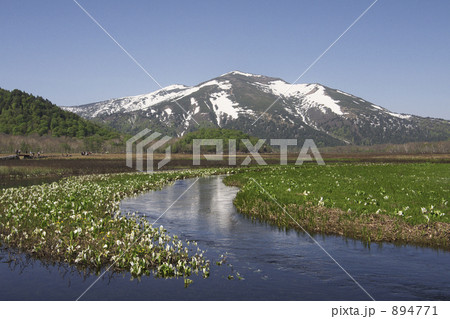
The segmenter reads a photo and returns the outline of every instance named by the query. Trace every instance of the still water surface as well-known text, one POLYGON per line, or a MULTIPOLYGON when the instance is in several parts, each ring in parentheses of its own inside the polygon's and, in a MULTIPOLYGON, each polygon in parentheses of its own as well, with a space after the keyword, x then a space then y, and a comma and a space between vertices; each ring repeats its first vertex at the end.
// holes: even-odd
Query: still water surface
MULTIPOLYGON (((219 267, 212 263, 210 276, 207 280, 193 275, 194 284, 184 289, 183 279, 157 279, 149 277, 131 281, 128 274, 105 276, 83 296, 82 300, 369 300, 368 296, 314 243, 305 234, 295 231, 285 231, 261 222, 253 221, 239 214, 231 202, 239 189, 223 185, 220 175, 198 179, 181 180, 161 190, 124 200, 121 204, 122 212, 137 211, 153 223, 187 188, 191 187, 154 225, 163 225, 171 234, 177 234, 184 239, 197 241, 200 248, 206 251, 207 258, 213 261, 218 260, 220 255, 227 252, 228 264, 219 267), (245 279, 239 281, 236 277, 236 271, 245 279), (234 275, 235 279, 229 280, 228 275, 234 275)), ((431 249, 388 244, 365 246, 360 241, 348 240, 341 237, 315 235, 316 240, 377 300, 450 300, 450 253, 431 249)), ((12 262, 4 251, 0 263, 0 300, 74 300, 96 279, 96 275, 83 275, 69 266, 44 265, 41 261, 27 261, 22 257, 20 262, 12 262)))

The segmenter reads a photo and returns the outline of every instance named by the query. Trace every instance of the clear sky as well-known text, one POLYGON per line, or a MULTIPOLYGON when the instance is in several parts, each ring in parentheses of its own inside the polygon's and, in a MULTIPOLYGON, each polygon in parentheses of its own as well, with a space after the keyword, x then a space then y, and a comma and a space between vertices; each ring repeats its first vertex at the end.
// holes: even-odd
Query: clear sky
MULTIPOLYGON (((233 70, 274 76, 293 82, 374 0, 283 1, 146 1, 78 0, 163 86, 174 84, 194 85, 233 70)), ((299 82, 304 83, 316 82, 351 93, 394 111, 450 119, 450 0, 379 0, 371 9, 299 82)), ((0 87, 10 90, 16 88, 44 97, 59 105, 74 105, 150 92, 160 88, 121 51, 119 47, 98 28, 72 0, 2 0, 0 8, 0 87)))

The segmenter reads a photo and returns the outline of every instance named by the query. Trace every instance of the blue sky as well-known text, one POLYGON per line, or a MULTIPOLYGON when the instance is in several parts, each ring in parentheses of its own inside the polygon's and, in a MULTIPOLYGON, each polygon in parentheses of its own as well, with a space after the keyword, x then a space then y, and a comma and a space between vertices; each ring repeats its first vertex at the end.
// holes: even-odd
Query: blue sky
MULTIPOLYGON (((144 1, 78 0, 163 86, 173 84, 194 85, 232 70, 236 70, 278 77, 292 83, 373 1, 360 0, 298 1, 144 1)), ((449 93, 450 89, 450 0, 380 0, 298 83, 316 82, 351 93, 394 111, 450 119, 449 93)), ((46 98, 59 105, 73 105, 154 91, 160 88, 122 52, 77 6, 72 0, 44 1, 22 0, 2 0, 0 15, 0 87, 7 89, 17 88, 46 98)))

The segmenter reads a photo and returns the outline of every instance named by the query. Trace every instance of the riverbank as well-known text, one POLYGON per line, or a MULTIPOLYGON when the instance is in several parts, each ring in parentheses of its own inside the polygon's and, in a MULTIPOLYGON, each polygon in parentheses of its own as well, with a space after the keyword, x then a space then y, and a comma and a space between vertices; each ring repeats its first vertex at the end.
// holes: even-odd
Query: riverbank
POLYGON ((333 234, 361 240, 366 243, 375 242, 387 242, 425 246, 450 250, 450 218, 448 202, 450 187, 450 171, 447 164, 345 164, 321 166, 311 165, 262 168, 258 171, 245 172, 227 177, 224 181, 227 185, 233 185, 241 188, 233 202, 240 212, 252 218, 263 220, 283 228, 304 229, 312 233, 333 234))
POLYGON ((153 228, 150 222, 133 214, 125 216, 121 216, 118 205, 123 198, 158 189, 178 179, 223 173, 228 170, 203 169, 165 172, 153 174, 133 173, 90 175, 66 178, 54 183, 6 189, 0 190, 0 241, 3 248, 12 248, 22 253, 26 253, 36 258, 54 262, 62 262, 97 271, 109 267, 113 271, 127 271, 136 276, 153 274, 159 277, 188 277, 194 273, 207 277, 209 273, 209 261, 204 258, 202 251, 195 247, 195 243, 183 242, 175 235, 169 236, 164 228, 153 228))

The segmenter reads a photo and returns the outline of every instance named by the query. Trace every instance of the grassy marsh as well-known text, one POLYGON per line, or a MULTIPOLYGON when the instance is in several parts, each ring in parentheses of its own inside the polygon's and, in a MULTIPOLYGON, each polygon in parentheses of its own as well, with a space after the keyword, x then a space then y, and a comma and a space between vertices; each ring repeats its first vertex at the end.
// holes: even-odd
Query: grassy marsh
POLYGON ((250 171, 226 177, 225 183, 241 187, 234 202, 240 212, 254 218, 264 220, 281 227, 300 228, 297 223, 310 232, 342 235, 362 240, 366 242, 381 241, 422 245, 450 249, 450 215, 448 201, 450 197, 450 172, 448 164, 345 164, 321 166, 314 165, 292 166, 279 166, 262 168, 258 171, 250 171), (277 200, 295 220, 295 222, 280 209, 267 193, 277 200), (260 184, 267 192, 262 190, 260 184))
MULTIPOLYGON (((450 246, 450 213, 448 203, 450 188, 450 171, 447 164, 427 163, 397 164, 342 163, 323 166, 308 164, 300 166, 268 166, 233 168, 217 168, 159 172, 154 174, 132 173, 102 174, 68 177, 53 183, 0 190, 0 242, 3 248, 12 248, 40 259, 65 263, 96 270, 111 266, 113 271, 128 271, 134 276, 153 274, 162 277, 185 277, 186 283, 190 283, 187 277, 194 273, 207 277, 209 273, 210 262, 195 244, 181 241, 176 235, 169 235, 164 228, 154 228, 148 221, 133 214, 124 216, 119 213, 118 205, 123 198, 158 189, 178 179, 215 174, 236 173, 225 178, 225 184, 241 187, 234 202, 241 213, 285 228, 299 228, 298 223, 306 230, 314 233, 335 234, 362 240, 366 242, 381 241, 429 246, 448 250, 450 246), (286 215, 265 191, 275 198, 295 220, 286 215)), ((50 171, 38 169, 35 174, 46 174, 50 171)), ((14 172, 14 168, 8 168, 8 173, 14 172)))

